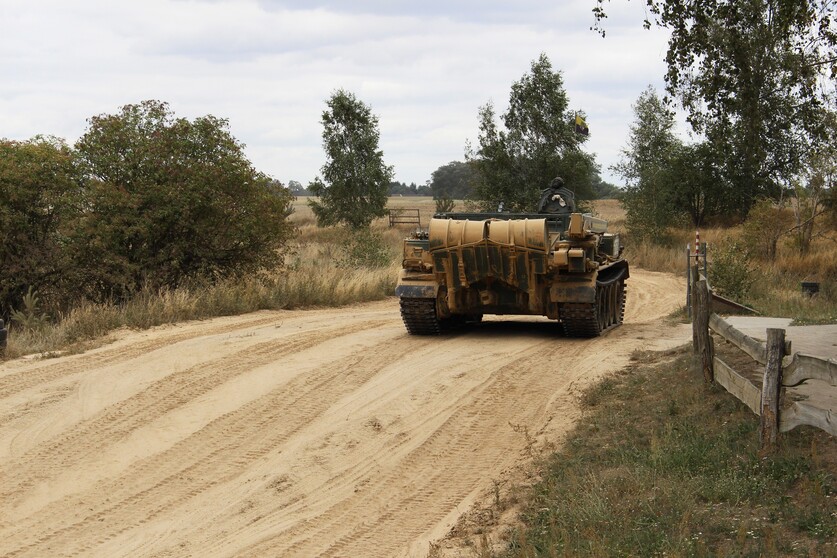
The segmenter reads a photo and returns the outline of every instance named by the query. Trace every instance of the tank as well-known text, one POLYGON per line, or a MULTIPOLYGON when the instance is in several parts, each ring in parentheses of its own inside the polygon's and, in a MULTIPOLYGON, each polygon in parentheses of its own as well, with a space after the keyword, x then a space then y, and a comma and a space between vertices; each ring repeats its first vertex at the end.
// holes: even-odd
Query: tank
POLYGON ((416 335, 440 334, 467 323, 479 322, 485 314, 510 315, 540 315, 559 321, 568 337, 596 337, 622 323, 629 269, 618 234, 607 233, 607 221, 576 211, 572 193, 562 187, 544 190, 536 213, 437 213, 431 220, 429 230, 416 232, 404 241, 402 266, 396 288, 402 318, 408 333, 416 335))

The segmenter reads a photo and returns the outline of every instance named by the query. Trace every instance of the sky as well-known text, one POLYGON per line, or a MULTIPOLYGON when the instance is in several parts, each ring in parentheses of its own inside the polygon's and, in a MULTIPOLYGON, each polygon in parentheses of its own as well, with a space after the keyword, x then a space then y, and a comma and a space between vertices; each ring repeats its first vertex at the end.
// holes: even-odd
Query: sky
POLYGON ((584 148, 595 155, 604 179, 621 186, 621 179, 608 168, 619 160, 634 119, 632 105, 649 85, 663 93, 667 32, 658 29, 644 30, 645 1, 614 0, 607 4, 606 38, 591 30, 595 0, 426 0, 419 2, 376 0, 333 1, 269 0, 0 0, 0 137, 22 141, 38 134, 59 136, 72 145, 86 130, 90 116, 118 113, 120 106, 153 99, 167 102, 176 117, 193 118, 209 114, 228 120, 231 134, 246 146, 245 153, 255 167, 286 184, 293 179, 305 185, 319 174, 324 162, 321 117, 329 97, 340 88, 351 92, 377 115, 385 163, 394 167, 395 181, 423 185, 440 165, 465 159, 466 142, 477 143, 479 107, 492 101, 498 114, 505 112, 512 84, 528 72, 532 62, 543 52, 562 75, 572 110, 584 111, 591 134, 584 148))

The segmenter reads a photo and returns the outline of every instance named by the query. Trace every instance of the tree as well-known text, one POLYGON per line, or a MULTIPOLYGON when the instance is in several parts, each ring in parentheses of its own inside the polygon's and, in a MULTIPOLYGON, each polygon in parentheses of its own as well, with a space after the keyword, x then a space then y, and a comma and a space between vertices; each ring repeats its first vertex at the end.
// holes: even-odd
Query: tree
POLYGON ((613 170, 625 179, 627 184, 623 199, 626 210, 627 226, 637 236, 647 238, 659 238, 674 219, 676 214, 673 196, 672 175, 669 171, 670 160, 680 144, 673 132, 674 116, 654 90, 650 87, 640 95, 634 106, 635 120, 630 129, 628 144, 622 152, 622 158, 619 163, 613 166, 613 170))
POLYGON ((702 142, 697 144, 689 145, 679 144, 674 147, 667 162, 669 176, 667 183, 672 188, 671 201, 675 210, 685 212, 695 227, 701 227, 708 217, 716 216, 727 212, 729 196, 731 189, 727 183, 721 168, 717 165, 718 155, 710 142, 702 142))
POLYGON ((229 133, 227 120, 205 115, 192 121, 174 116, 165 102, 146 101, 135 105, 124 105, 117 114, 102 114, 89 119, 89 128, 76 144, 78 160, 86 179, 85 210, 79 217, 74 236, 74 257, 79 263, 76 280, 91 298, 112 296, 123 297, 143 286, 176 286, 187 278, 242 274, 277 265, 281 260, 280 250, 294 229, 286 219, 293 197, 285 187, 277 187, 269 177, 255 170, 243 152, 243 146, 229 133))
POLYGON ((73 163, 73 152, 62 140, 55 138, 37 137, 25 142, 0 140, 0 316, 8 320, 10 308, 20 309, 25 295, 32 288, 51 307, 60 299, 59 290, 68 261, 64 248, 66 231, 78 207, 80 181, 73 163))
MULTIPOLYGON (((645 0, 655 24, 671 31, 667 55, 667 91, 684 105, 694 130, 705 135, 721 158, 730 187, 730 203, 743 217, 759 196, 778 197, 783 189, 800 171, 808 148, 827 138, 821 115, 829 88, 820 87, 837 74, 837 33, 833 19, 833 0, 645 0)), ((604 17, 603 0, 599 0, 594 12, 599 23, 604 17)))
POLYGON ((453 199, 464 199, 469 197, 471 193, 471 183, 473 179, 473 171, 471 166, 464 162, 457 161, 453 161, 440 167, 433 172, 431 176, 430 188, 435 199, 440 199, 444 198, 453 199))
POLYGON ((475 150, 469 149, 466 156, 475 173, 474 195, 484 209, 495 209, 501 202, 507 210, 530 211, 536 207, 540 192, 556 176, 560 175, 580 199, 591 198, 590 176, 595 164, 593 157, 579 148, 588 136, 575 133, 574 116, 568 109, 569 102, 560 72, 553 71, 551 63, 544 53, 531 64, 530 72, 512 85, 508 110, 502 117, 505 130, 497 128, 494 106, 490 102, 479 109, 479 147, 475 150))
POLYGON ((308 200, 320 227, 343 223, 354 229, 368 227, 373 219, 385 215, 389 184, 393 176, 393 168, 384 164, 383 153, 378 147, 379 139, 378 118, 372 114, 370 107, 357 99, 349 92, 338 89, 327 102, 328 109, 322 113, 323 133, 323 145, 327 159, 321 170, 324 179, 317 178, 309 185, 309 189, 320 201, 308 200))
MULTIPOLYGON (((794 198, 792 202, 795 224, 791 231, 795 234, 796 246, 803 255, 809 251, 812 240, 818 235, 815 230, 815 225, 829 209, 828 205, 835 192, 834 184, 837 179, 837 145, 833 141, 821 143, 813 147, 809 153, 806 162, 805 170, 799 181, 794 182, 794 198)), ((824 118, 830 128, 832 139, 837 133, 837 113, 829 111, 824 118)))

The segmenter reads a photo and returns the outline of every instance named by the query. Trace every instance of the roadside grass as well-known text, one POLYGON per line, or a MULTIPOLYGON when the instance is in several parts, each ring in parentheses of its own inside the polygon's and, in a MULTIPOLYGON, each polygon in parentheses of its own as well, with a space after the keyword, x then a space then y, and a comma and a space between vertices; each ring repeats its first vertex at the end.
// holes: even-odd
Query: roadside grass
POLYGON ((837 556, 837 440, 818 430, 804 426, 783 435, 779 452, 770 458, 758 459, 757 416, 721 388, 707 385, 688 371, 689 356, 684 348, 679 355, 665 358, 653 353, 636 352, 632 366, 586 390, 580 401, 584 415, 560 451, 537 463, 540 481, 524 490, 521 524, 507 533, 507 549, 488 554, 483 544, 480 554, 497 557, 632 556, 722 556, 726 557, 795 556, 837 556))
MULTIPOLYGON (((11 323, 8 345, 2 358, 14 358, 36 353, 46 356, 82 351, 103 342, 108 333, 121 328, 142 329, 164 324, 268 310, 339 306, 382 299, 393 294, 401 259, 402 240, 409 232, 410 227, 388 228, 388 218, 377 219, 370 228, 371 234, 356 234, 342 227, 318 227, 306 198, 299 198, 293 204, 294 210, 290 217, 298 232, 296 239, 287 246, 284 267, 253 276, 192 284, 173 289, 142 289, 130 300, 121 304, 98 304, 82 302, 67 312, 50 320, 40 319, 43 309, 36 306, 24 309, 20 321, 11 323)), ((435 210, 435 201, 429 197, 394 197, 389 199, 388 208, 419 208, 423 226, 427 226, 435 210)), ((458 210, 464 207, 463 202, 457 202, 458 210)))
MULTIPOLYGON (((709 284, 720 283, 720 279, 711 268, 712 259, 730 243, 737 242, 741 252, 733 254, 735 263, 749 270, 749 290, 744 297, 736 298, 736 302, 750 306, 762 315, 792 318, 796 325, 837 323, 837 232, 832 231, 831 235, 815 240, 808 254, 801 254, 787 238, 779 243, 776 261, 768 262, 746 252, 747 246, 743 243, 740 226, 728 228, 709 228, 700 231, 701 241, 707 242, 710 265, 709 284), (813 296, 803 294, 801 286, 802 281, 814 281, 819 283, 819 293, 813 296)), ((632 243, 630 236, 626 238, 625 256, 632 267, 638 267, 653 271, 674 273, 685 276, 687 262, 686 244, 694 245, 694 231, 679 230, 672 232, 671 236, 663 245, 647 242, 632 243)))
MULTIPOLYGON (((26 327, 21 323, 12 322, 5 358, 14 358, 39 352, 45 356, 62 353, 83 351, 101 341, 110 332, 121 328, 142 329, 169 323, 240 314, 254 311, 337 306, 382 299, 392 295, 400 266, 401 240, 406 232, 388 229, 385 225, 374 224, 372 235, 360 237, 338 227, 318 228, 313 224, 303 224, 295 242, 290 243, 283 268, 253 276, 187 285, 176 289, 142 290, 123 304, 98 304, 83 302, 52 322, 31 320, 37 327, 26 327)), ((32 315, 40 313, 40 308, 29 308, 32 315)))

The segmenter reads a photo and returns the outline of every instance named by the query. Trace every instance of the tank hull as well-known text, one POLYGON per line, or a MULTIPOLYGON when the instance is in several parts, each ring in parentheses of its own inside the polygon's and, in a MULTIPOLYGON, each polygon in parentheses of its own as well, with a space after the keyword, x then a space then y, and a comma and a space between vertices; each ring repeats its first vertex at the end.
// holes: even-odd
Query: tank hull
POLYGON ((575 336, 595 336, 621 323, 624 309, 625 281, 629 275, 628 264, 621 256, 618 236, 605 234, 602 222, 581 214, 557 216, 521 215, 471 219, 479 214, 449 214, 432 219, 426 238, 405 240, 404 261, 395 292, 400 298, 404 323, 410 333, 441 333, 451 326, 476 320, 486 314, 515 315, 540 315, 561 321, 567 334, 575 336))

